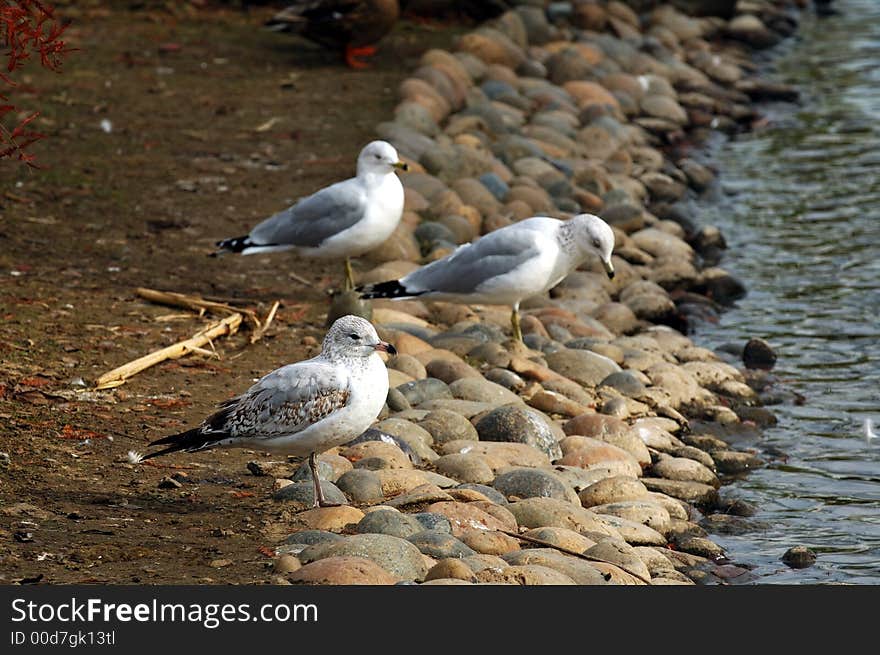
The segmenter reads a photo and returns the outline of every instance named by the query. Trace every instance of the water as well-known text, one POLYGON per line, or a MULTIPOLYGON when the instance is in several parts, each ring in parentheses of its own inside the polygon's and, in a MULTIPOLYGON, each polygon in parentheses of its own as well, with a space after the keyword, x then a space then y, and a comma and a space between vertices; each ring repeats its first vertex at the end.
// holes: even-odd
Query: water
POLYGON ((754 446, 767 452, 772 447, 785 452, 787 459, 765 455, 770 464, 725 488, 728 495, 751 501, 761 508, 755 518, 768 526, 739 536, 712 535, 737 560, 757 564, 758 583, 823 583, 880 584, 880 441, 866 442, 862 425, 867 416, 880 425, 880 112, 880 3, 875 0, 837 0, 841 15, 819 19, 806 12, 797 36, 776 49, 766 75, 797 86, 802 95, 800 103, 763 106, 769 126, 714 146, 711 157, 721 171, 722 197, 699 202, 700 220, 720 226, 730 246, 720 265, 746 283, 750 293, 715 326, 701 326, 694 337, 700 345, 713 347, 758 336, 770 342, 779 356, 774 372, 807 400, 803 405, 784 404, 771 407, 779 420, 754 446), (789 546, 806 544, 819 554, 815 567, 791 570, 778 559, 789 546))

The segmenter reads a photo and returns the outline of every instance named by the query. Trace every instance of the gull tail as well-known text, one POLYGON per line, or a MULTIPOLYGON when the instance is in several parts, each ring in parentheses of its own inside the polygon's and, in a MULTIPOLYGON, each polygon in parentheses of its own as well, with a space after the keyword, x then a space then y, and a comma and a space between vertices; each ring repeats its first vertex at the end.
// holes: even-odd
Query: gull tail
POLYGON ((206 449, 219 444, 227 435, 215 433, 207 434, 203 432, 198 428, 194 428, 184 432, 168 436, 150 443, 150 447, 167 444, 167 447, 159 451, 147 454, 142 457, 141 461, 167 454, 180 451, 193 452, 199 450, 206 449))
POLYGON ((356 287, 355 291, 359 293, 362 299, 366 299, 387 298, 391 299, 398 298, 410 298, 420 295, 425 292, 413 292, 409 291, 401 284, 399 280, 392 280, 383 282, 356 287))
POLYGON ((227 239, 216 242, 217 250, 208 254, 213 258, 225 253, 234 253, 246 255, 268 252, 282 251, 291 249, 294 246, 290 244, 259 244, 252 241, 248 235, 245 236, 227 239))
POLYGON ((221 254, 229 252, 232 253, 242 253, 254 246, 248 235, 226 239, 216 242, 215 244, 218 249, 209 255, 215 257, 221 254))

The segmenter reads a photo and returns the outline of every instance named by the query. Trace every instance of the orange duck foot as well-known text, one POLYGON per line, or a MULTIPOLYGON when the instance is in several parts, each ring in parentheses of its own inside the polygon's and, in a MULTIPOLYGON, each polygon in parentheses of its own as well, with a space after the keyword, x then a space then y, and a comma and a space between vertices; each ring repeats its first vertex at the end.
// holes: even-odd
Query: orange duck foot
POLYGON ((372 56, 377 52, 377 48, 374 46, 363 46, 359 47, 347 46, 345 52, 345 60, 349 67, 356 69, 361 69, 368 68, 369 64, 358 59, 358 57, 372 56))

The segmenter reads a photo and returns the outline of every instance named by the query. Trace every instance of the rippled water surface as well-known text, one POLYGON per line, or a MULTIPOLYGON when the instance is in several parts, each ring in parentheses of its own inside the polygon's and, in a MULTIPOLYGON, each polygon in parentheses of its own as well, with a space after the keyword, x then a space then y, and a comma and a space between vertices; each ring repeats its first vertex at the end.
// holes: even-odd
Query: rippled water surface
POLYGON ((697 329, 697 343, 713 347, 758 336, 769 341, 779 356, 775 371, 787 386, 806 397, 803 405, 788 403, 771 407, 780 421, 751 446, 762 450, 770 464, 726 488, 727 494, 755 502, 761 509, 755 518, 767 526, 738 536, 712 535, 737 560, 757 564, 758 583, 823 583, 880 584, 880 440, 866 441, 862 425, 867 416, 880 425, 880 0, 836 0, 840 15, 820 18, 805 13, 798 34, 776 50, 765 75, 798 86, 800 102, 761 107, 769 126, 715 146, 710 158, 720 168, 722 197, 699 202, 700 221, 720 226, 729 244, 721 265, 746 283, 750 294, 722 316, 720 325, 697 329), (794 544, 808 545, 820 555, 814 568, 789 570, 778 558, 794 544), (786 457, 768 455, 781 450, 786 457))

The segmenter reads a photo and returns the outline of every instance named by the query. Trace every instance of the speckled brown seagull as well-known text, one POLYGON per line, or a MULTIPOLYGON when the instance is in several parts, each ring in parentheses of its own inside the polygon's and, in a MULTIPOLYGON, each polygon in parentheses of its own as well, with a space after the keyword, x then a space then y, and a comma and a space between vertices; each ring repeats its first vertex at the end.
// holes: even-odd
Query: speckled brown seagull
POLYGON ((325 336, 320 354, 313 358, 276 369, 262 378, 244 393, 221 404, 221 409, 204 420, 198 427, 154 441, 149 446, 166 446, 163 450, 145 455, 145 459, 180 451, 192 452, 217 447, 245 447, 309 457, 314 487, 315 507, 331 505, 324 498, 317 469, 316 454, 345 443, 362 434, 377 417, 385 402, 388 390, 388 373, 377 351, 397 353, 392 345, 380 340, 373 326, 363 318, 347 315, 336 320, 325 336))
POLYGON ((265 25, 271 29, 278 31, 293 32, 328 48, 344 50, 345 61, 352 68, 363 68, 368 65, 357 58, 372 55, 376 52, 375 44, 392 29, 400 14, 398 0, 299 0, 275 15, 265 25))

